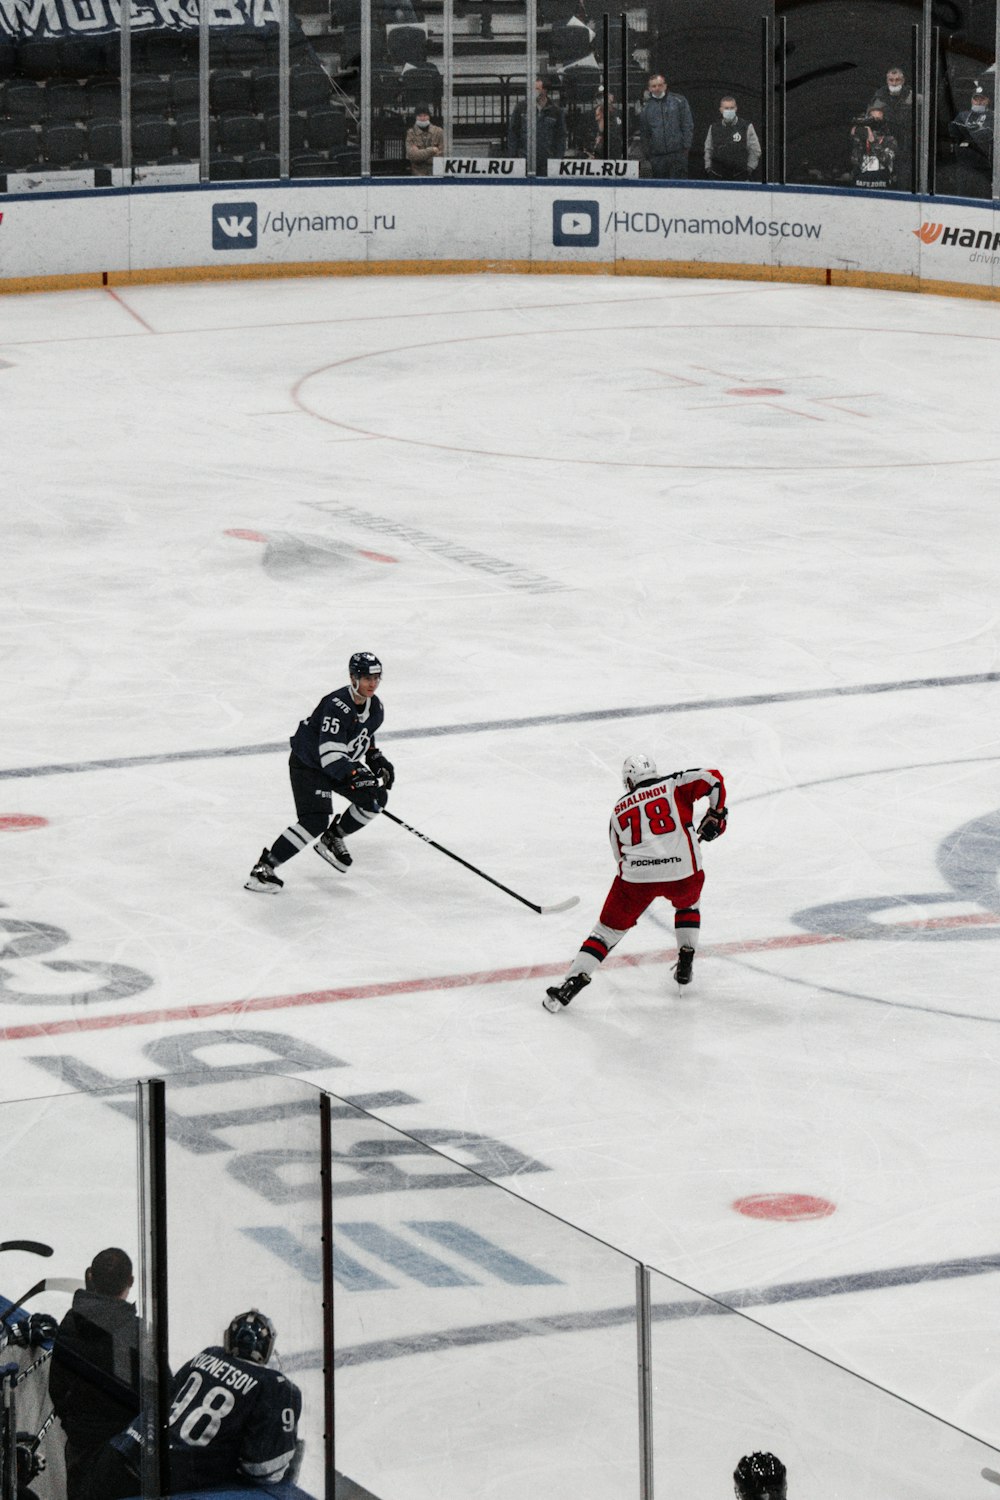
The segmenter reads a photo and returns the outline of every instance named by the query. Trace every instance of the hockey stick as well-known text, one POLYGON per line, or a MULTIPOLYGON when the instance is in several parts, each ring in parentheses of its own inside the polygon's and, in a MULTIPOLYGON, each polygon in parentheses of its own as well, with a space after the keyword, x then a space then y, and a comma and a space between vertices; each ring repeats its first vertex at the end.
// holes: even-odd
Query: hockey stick
POLYGON ((20 1251, 44 1257, 51 1257, 54 1253, 53 1247, 41 1242, 30 1240, 11 1240, 4 1242, 0 1242, 0 1252, 11 1251, 20 1251))
POLYGON ((566 911, 579 904, 579 897, 575 896, 559 904, 544 906, 532 902, 487 874, 461 857, 449 850, 387 810, 383 810, 383 816, 410 832, 429 845, 539 914, 546 915, 566 911))
POLYGON ((76 1291, 84 1288, 85 1283, 77 1278, 49 1277, 38 1282, 18 1299, 12 1302, 5 1313, 0 1316, 0 1328, 7 1326, 12 1315, 16 1311, 27 1301, 40 1292, 48 1290, 53 1291, 76 1291))

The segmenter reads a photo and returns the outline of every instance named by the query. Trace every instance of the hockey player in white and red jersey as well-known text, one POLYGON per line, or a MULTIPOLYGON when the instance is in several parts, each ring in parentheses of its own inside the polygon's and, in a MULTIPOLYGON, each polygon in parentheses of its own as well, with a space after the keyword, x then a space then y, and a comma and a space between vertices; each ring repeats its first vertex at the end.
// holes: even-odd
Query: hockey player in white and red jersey
POLYGON ((618 871, 598 919, 561 984, 549 988, 542 1003, 549 1012, 558 1013, 590 982, 593 973, 656 897, 662 897, 673 904, 679 956, 672 972, 679 986, 690 984, 700 925, 699 901, 705 880, 699 844, 714 840, 725 831, 727 819, 725 784, 718 770, 695 769, 661 775, 650 756, 639 754, 627 757, 622 771, 625 794, 615 803, 608 831, 618 871), (706 797, 710 804, 694 831, 694 805, 706 797))

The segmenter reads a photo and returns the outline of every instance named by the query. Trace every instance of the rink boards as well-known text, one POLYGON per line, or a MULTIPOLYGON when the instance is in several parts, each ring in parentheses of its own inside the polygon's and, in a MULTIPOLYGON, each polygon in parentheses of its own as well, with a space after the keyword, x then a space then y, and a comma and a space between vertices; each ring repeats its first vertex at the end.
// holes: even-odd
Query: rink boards
POLYGON ((585 181, 473 183, 444 179, 431 181, 315 181, 284 184, 236 184, 7 195, 0 211, 0 289, 10 291, 139 281, 260 275, 499 271, 728 276, 937 291, 991 297, 997 294, 1000 259, 1000 220, 992 204, 858 192, 622 182, 606 186, 585 181))

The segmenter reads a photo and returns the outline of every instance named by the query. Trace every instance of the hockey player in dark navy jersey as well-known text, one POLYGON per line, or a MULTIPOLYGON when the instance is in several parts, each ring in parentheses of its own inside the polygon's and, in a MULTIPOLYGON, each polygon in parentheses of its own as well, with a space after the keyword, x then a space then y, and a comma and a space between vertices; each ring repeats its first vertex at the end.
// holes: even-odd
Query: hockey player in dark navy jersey
POLYGON ((382 663, 370 652, 354 652, 349 661, 349 684, 325 696, 307 719, 302 720, 290 741, 289 771, 297 818, 268 849, 264 849, 244 886, 248 890, 276 894, 284 885, 276 869, 313 842, 317 853, 342 873, 353 863, 344 841, 374 819, 384 809, 394 778, 394 767, 373 742, 385 716, 383 706, 376 692, 382 677, 382 663), (331 795, 343 796, 352 805, 338 816, 332 814, 331 795))
MULTIPOLYGON (((253 1484, 274 1486, 296 1468, 297 1436, 302 1403, 300 1389, 272 1364, 276 1329, 269 1319, 255 1308, 233 1318, 220 1345, 208 1346, 182 1366, 174 1378, 168 1426, 171 1493, 253 1484)), ((122 1433, 110 1440, 96 1457, 84 1493, 84 1500, 123 1500, 138 1493, 141 1470, 143 1418, 139 1417, 122 1433)))

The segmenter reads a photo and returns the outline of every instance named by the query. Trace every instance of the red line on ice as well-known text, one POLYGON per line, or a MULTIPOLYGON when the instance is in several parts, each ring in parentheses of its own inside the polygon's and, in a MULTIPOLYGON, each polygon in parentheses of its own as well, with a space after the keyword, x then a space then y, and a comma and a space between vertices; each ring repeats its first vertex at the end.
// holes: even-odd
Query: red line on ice
MULTIPOLYGON (((226 1015, 238 1015, 355 1000, 547 978, 564 974, 566 961, 558 963, 379 982, 292 994, 196 1004, 151 1010, 35 1023, 0 1028, 0 1042, 62 1034, 189 1021, 226 1015)), ((769 938, 744 940, 705 946, 698 956, 735 956, 849 942, 850 936, 801 933, 769 938)), ((998 923, 996 914, 983 912, 917 920, 896 925, 913 930, 936 930, 998 923)), ((673 948, 631 955, 611 955, 603 968, 622 968, 675 961, 677 950, 673 948)))

